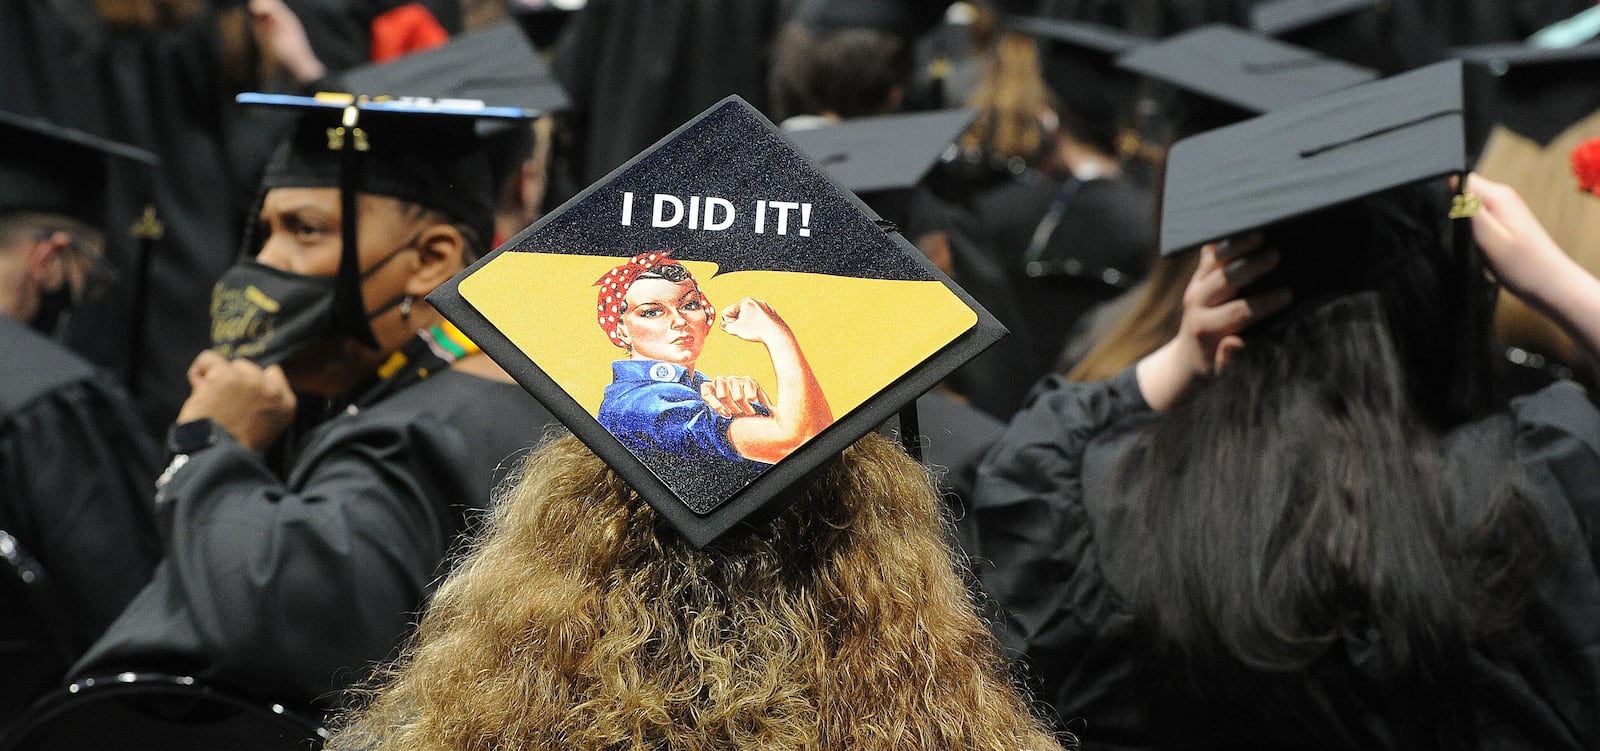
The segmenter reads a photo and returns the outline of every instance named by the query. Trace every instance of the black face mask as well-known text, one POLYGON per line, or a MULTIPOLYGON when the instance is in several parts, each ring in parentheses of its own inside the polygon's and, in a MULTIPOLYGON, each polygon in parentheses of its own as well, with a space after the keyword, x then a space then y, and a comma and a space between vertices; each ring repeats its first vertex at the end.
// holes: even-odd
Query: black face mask
POLYGON ((55 336, 64 325, 75 302, 70 285, 63 284, 59 289, 40 292, 38 305, 30 323, 34 329, 48 336, 55 336))
MULTIPOLYGON (((211 307, 211 347, 228 359, 245 358, 265 367, 282 362, 294 354, 338 337, 333 313, 337 287, 337 276, 312 276, 276 269, 251 258, 243 258, 225 273, 214 286, 211 307)), ((404 251, 416 247, 414 237, 361 274, 363 281, 404 251)), ((400 305, 403 294, 368 314, 369 319, 400 305)))
MULTIPOLYGON (((59 261, 64 264, 71 263, 73 258, 87 259, 88 263, 75 291, 73 282, 69 280, 56 289, 40 291, 38 305, 29 323, 36 330, 49 336, 58 336, 66 326, 73 308, 80 304, 97 300, 117 282, 117 272, 98 254, 87 251, 73 239, 67 245, 59 261)), ((57 232, 47 231, 37 234, 35 240, 42 242, 52 242, 57 232)))

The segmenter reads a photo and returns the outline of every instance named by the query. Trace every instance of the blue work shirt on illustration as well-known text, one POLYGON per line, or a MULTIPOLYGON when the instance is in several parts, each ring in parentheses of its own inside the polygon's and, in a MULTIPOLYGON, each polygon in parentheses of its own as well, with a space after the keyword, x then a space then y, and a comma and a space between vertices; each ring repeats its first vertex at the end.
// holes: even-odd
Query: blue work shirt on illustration
MULTIPOLYGON (((709 511, 772 465, 740 457, 727 437, 728 427, 733 418, 719 416, 700 396, 700 387, 710 379, 700 373, 672 363, 644 360, 622 360, 612 362, 614 381, 606 387, 597 420, 697 512, 709 511)), ((772 414, 763 404, 756 407, 763 417, 772 414)))

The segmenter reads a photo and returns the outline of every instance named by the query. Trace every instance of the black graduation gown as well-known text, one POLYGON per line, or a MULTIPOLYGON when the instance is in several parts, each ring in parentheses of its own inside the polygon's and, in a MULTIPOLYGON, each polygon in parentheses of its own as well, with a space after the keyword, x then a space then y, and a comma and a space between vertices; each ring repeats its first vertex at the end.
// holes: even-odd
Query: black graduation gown
POLYGON ((154 435, 170 424, 187 394, 186 372, 197 352, 209 345, 210 286, 236 258, 245 208, 255 189, 235 182, 225 148, 227 112, 232 108, 231 93, 221 75, 215 15, 208 12, 192 17, 176 28, 106 30, 100 71, 108 137, 153 151, 162 162, 157 179, 144 170, 116 169, 108 235, 116 240, 107 253, 120 272, 122 283, 101 301, 75 310, 66 333, 69 344, 92 360, 126 376, 126 382, 154 435), (148 246, 148 276, 140 277, 142 247, 130 243, 128 229, 147 202, 153 203, 165 233, 148 246), (145 307, 136 309, 141 284, 145 307))
POLYGON ((389 657, 410 629, 468 515, 490 505, 492 488, 518 466, 519 455, 540 440, 552 419, 522 388, 448 369, 399 390, 373 405, 329 419, 311 433, 284 477, 270 469, 261 455, 226 438, 193 454, 157 496, 158 516, 169 550, 151 582, 73 670, 75 677, 142 669, 192 674, 279 702, 303 706, 368 676, 373 663, 389 657))
POLYGON ((124 392, 110 376, 98 372, 85 360, 8 316, 0 315, 0 528, 12 534, 44 568, 70 621, 68 641, 80 651, 102 632, 144 586, 161 554, 150 506, 159 453, 124 392))
POLYGON ((1028 178, 1010 181, 975 197, 969 222, 956 222, 950 234, 957 281, 1011 330, 1011 335, 959 370, 951 383, 974 404, 1001 419, 1010 419, 1036 381, 1054 367, 1078 318, 1095 306, 1110 299, 1145 276, 1153 250, 1153 208, 1148 192, 1124 178, 1069 180, 1030 173, 1028 178), (1043 224, 1045 242, 1037 248, 1029 248, 1043 224), (1057 204, 1053 228, 1047 219, 1057 204))
POLYGON ((573 99, 573 127, 580 152, 573 155, 572 180, 576 189, 592 183, 727 95, 736 93, 760 109, 766 101, 767 47, 781 20, 780 0, 590 0, 568 23, 553 52, 552 72, 573 99))
MULTIPOLYGON (((1141 723, 1134 664, 1142 649, 1124 598, 1142 554, 1134 503, 1110 490, 1114 469, 1156 417, 1144 402, 1132 368, 1105 382, 1073 383, 1052 375, 1026 409, 1019 413, 980 469, 974 514, 978 537, 974 566, 982 584, 1008 613, 1000 632, 1003 643, 1024 657, 1042 696, 1064 720, 1083 719, 1078 729, 1086 748, 1149 748, 1151 731, 1141 723)), ((1531 598, 1523 621, 1533 637, 1510 658, 1475 648, 1468 660, 1477 697, 1478 733, 1484 748, 1594 749, 1600 741, 1600 593, 1600 414, 1576 385, 1566 381, 1512 401, 1509 412, 1456 429, 1443 441, 1460 524, 1476 525, 1483 513, 1477 456, 1511 443, 1544 512, 1551 536, 1550 563, 1531 598)), ((1234 747, 1256 747, 1262 737, 1293 737, 1295 727, 1253 727, 1242 721, 1243 711, 1190 734, 1232 741, 1234 747)), ((1348 712, 1324 719, 1340 728, 1345 738, 1392 738, 1380 724, 1383 706, 1368 712, 1348 712)), ((1325 737, 1302 737, 1305 747, 1337 745, 1325 737)), ((1344 669, 1359 675, 1373 664, 1359 662, 1344 669)), ((1364 697, 1349 697, 1359 707, 1364 697)))
POLYGON ((921 461, 938 480, 951 516, 954 545, 964 551, 970 546, 972 540, 970 508, 980 461, 1004 430, 1004 422, 939 390, 933 390, 919 397, 916 402, 921 439, 921 461))
POLYGON ((0 4, 0 79, 0 109, 19 114, 39 117, 90 132, 100 132, 103 117, 95 84, 96 66, 101 34, 98 20, 88 0, 9 0, 0 4))

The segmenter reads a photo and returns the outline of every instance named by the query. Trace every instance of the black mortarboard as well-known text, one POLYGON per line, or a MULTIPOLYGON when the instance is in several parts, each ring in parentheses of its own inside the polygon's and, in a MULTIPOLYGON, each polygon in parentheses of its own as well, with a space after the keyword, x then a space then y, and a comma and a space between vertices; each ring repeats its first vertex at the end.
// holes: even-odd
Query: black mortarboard
MULTIPOLYGON (((366 65, 340 74, 341 92, 377 97, 401 92, 410 97, 427 97, 439 100, 462 99, 520 108, 540 115, 569 109, 572 101, 515 21, 507 19, 488 27, 452 37, 448 44, 384 63, 366 65)), ((478 120, 478 134, 485 137, 495 186, 499 186, 533 153, 533 132, 526 121, 478 120)))
POLYGON ((1242 114, 1259 114, 1377 78, 1377 73, 1296 46, 1246 32, 1230 26, 1218 24, 1193 29, 1135 49, 1120 57, 1118 64, 1124 68, 1241 110, 1242 114))
POLYGON ((290 187, 332 187, 341 189, 344 244, 335 314, 340 330, 371 344, 372 336, 361 297, 357 252, 355 195, 365 192, 413 202, 438 211, 478 234, 479 243, 488 243, 493 235, 496 186, 483 138, 478 135, 477 123, 484 118, 524 122, 534 113, 517 107, 490 106, 477 101, 354 97, 348 94, 320 94, 315 97, 246 93, 237 96, 240 103, 288 108, 301 112, 290 136, 275 153, 262 180, 262 191, 290 187))
POLYGON ((1252 30, 1265 35, 1278 36, 1289 34, 1353 13, 1375 7, 1379 0, 1271 0, 1254 5, 1250 12, 1250 25, 1252 30))
POLYGON ((786 492, 1003 334, 1004 329, 903 238, 879 225, 876 216, 742 99, 728 97, 528 228, 432 294, 428 299, 603 458, 694 546, 704 546, 740 524, 761 520, 795 496, 786 492), (711 375, 749 379, 780 399, 761 398, 737 416, 719 416, 705 404, 699 380, 711 375), (745 334, 723 330, 733 306, 743 310, 745 334), (635 300, 635 288, 666 301, 635 300))
MULTIPOLYGON (((1429 418, 1448 425, 1480 413, 1486 405, 1488 303, 1492 292, 1466 222, 1472 198, 1459 194, 1452 206, 1443 177, 1468 171, 1463 67, 1459 61, 1448 61, 1348 89, 1177 142, 1169 152, 1160 226, 1160 253, 1168 256, 1208 242, 1260 231, 1265 247, 1281 249, 1279 266, 1241 294, 1287 286, 1299 311, 1315 310, 1331 297, 1375 289, 1391 306, 1390 324, 1415 383, 1430 385, 1414 393, 1429 418), (1415 300, 1425 298, 1438 304, 1416 305, 1415 300)), ((1266 323, 1266 330, 1299 317, 1290 312, 1266 323)))
POLYGON ((408 55, 389 62, 365 65, 342 73, 339 78, 339 91, 373 97, 399 94, 437 99, 466 99, 525 109, 543 114, 564 110, 570 106, 570 98, 513 20, 506 20, 488 27, 457 36, 441 47, 408 55))
POLYGON ((1600 108, 1600 88, 1594 84, 1600 80, 1600 41, 1566 48, 1542 49, 1515 43, 1481 45, 1451 50, 1452 56, 1467 62, 1467 87, 1471 93, 1469 114, 1473 146, 1480 146, 1492 126, 1499 125, 1546 145, 1571 124, 1600 108))
POLYGON ((788 133, 790 139, 814 162, 825 170, 835 183, 859 195, 914 187, 977 115, 972 109, 948 110, 855 118, 832 125, 788 133))
POLYGON ((1350 88, 1180 141, 1169 152, 1161 216, 1160 245, 1162 256, 1173 254, 1387 190, 1467 170, 1462 65, 1449 60, 1409 73, 1350 88))
POLYGON ((794 18, 821 32, 847 28, 870 28, 910 38, 915 38, 933 27, 945 13, 951 2, 947 0, 800 0, 794 18))
POLYGON ((1032 36, 1040 42, 1040 69, 1046 83, 1060 102, 1063 126, 1077 139, 1091 143, 1108 153, 1116 153, 1117 140, 1131 123, 1137 91, 1136 79, 1115 67, 1116 57, 1151 41, 1114 28, 1086 22, 1023 16, 1015 16, 1005 20, 1007 28, 1032 36))
POLYGON ((96 227, 104 227, 108 158, 118 158, 151 166, 156 164, 156 157, 148 151, 95 136, 82 131, 57 125, 47 120, 0 111, 0 210, 0 214, 16 211, 39 211, 69 216, 96 227))
POLYGON ((1257 4, 1251 9, 1249 27, 1252 31, 1388 74, 1410 70, 1443 58, 1442 33, 1436 21, 1422 3, 1381 2, 1377 0, 1276 0, 1257 4))
POLYGON ((1004 25, 1008 29, 1040 39, 1082 50, 1089 54, 1098 54, 1108 61, 1152 40, 1116 28, 1088 22, 1030 16, 1013 16, 1005 18, 1004 25))

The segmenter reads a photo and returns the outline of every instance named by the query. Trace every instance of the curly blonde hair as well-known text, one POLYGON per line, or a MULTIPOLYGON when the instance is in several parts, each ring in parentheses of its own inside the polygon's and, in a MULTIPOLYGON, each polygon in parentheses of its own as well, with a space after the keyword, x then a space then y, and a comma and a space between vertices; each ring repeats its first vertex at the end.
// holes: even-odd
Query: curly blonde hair
POLYGON ((849 449, 783 512, 754 532, 697 552, 680 538, 615 474, 573 437, 557 439, 531 457, 517 486, 497 505, 488 528, 445 581, 400 660, 376 673, 355 710, 342 717, 329 748, 468 751, 478 749, 843 750, 1010 751, 1060 748, 1059 742, 1025 704, 952 563, 936 492, 922 468, 891 442, 871 434, 849 449))

